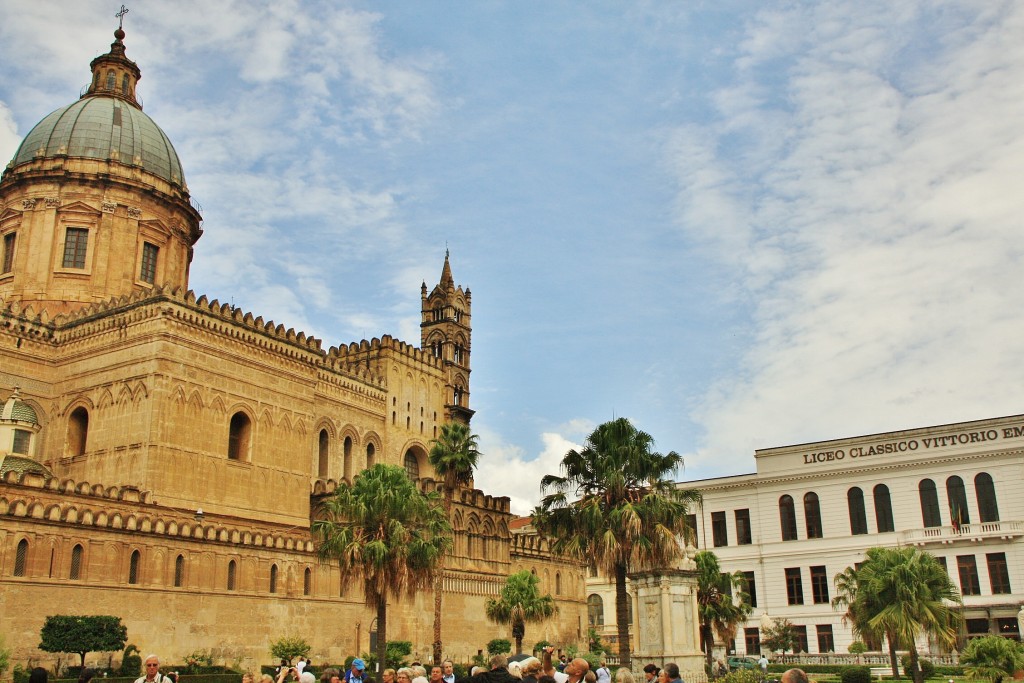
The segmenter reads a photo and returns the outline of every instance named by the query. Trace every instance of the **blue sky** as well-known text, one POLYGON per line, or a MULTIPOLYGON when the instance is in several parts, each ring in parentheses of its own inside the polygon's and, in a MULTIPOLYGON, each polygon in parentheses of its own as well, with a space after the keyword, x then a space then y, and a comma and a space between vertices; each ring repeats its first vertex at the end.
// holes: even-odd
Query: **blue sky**
MULTIPOLYGON (((205 219, 192 270, 192 289, 324 339, 325 347, 389 333, 418 344, 419 283, 436 284, 447 247, 456 281, 474 292, 471 406, 485 456, 476 484, 526 512, 538 496, 538 481, 599 422, 624 415, 654 436, 659 449, 685 455, 684 480, 754 471, 753 449, 1022 412, 1024 329, 1020 291, 1024 163, 1024 7, 1015 2, 412 2, 139 2, 125 18, 127 52, 143 70, 139 90, 147 111, 174 141, 205 219)), ((10 160, 21 137, 47 113, 72 101, 89 79, 88 61, 108 49, 119 3, 6 1, 0 32, 0 157, 10 160)))

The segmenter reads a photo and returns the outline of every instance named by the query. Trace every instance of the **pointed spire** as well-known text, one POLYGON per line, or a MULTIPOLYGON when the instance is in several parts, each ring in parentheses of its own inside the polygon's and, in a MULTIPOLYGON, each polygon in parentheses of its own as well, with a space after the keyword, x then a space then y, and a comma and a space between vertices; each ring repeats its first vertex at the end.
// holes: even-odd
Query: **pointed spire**
POLYGON ((454 282, 449 261, 449 251, 446 247, 445 259, 440 281, 440 286, 446 289, 454 286, 454 282))

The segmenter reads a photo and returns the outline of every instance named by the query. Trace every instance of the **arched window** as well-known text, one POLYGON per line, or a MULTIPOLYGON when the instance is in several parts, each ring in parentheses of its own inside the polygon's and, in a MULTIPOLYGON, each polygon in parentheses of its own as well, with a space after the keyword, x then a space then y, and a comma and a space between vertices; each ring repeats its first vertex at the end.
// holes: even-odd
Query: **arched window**
POLYGON ((808 492, 803 499, 804 505, 805 521, 807 534, 807 538, 822 538, 822 526, 819 501, 817 494, 813 492, 808 492))
POLYGON ((326 429, 322 429, 319 433, 318 442, 318 476, 325 479, 328 475, 329 453, 329 434, 326 429))
POLYGON ((562 591, 562 587, 561 576, 560 572, 556 572, 555 577, 555 589, 556 595, 561 595, 562 591))
POLYGON ((139 583, 139 576, 140 550, 135 550, 131 553, 128 579, 128 583, 133 585, 139 583))
POLYGON ((74 409, 69 417, 67 436, 67 455, 72 456, 79 456, 84 454, 86 450, 89 422, 89 415, 86 408, 81 406, 74 409))
POLYGON ((958 476, 950 476, 946 481, 946 490, 949 507, 951 524, 955 527, 970 523, 970 517, 967 502, 965 486, 963 480, 958 476))
POLYGON ((122 78, 121 90, 122 94, 127 95, 129 94, 129 78, 127 74, 124 74, 122 78))
POLYGON ((311 590, 312 574, 311 569, 307 567, 304 572, 303 595, 308 596, 311 594, 311 590))
POLYGON ((366 447, 366 468, 372 468, 375 463, 375 447, 373 443, 368 443, 366 447))
POLYGON ((183 584, 185 564, 183 555, 178 555, 175 561, 174 587, 181 587, 183 584))
POLYGON ((593 627, 604 626, 604 620, 603 601, 600 595, 596 594, 591 594, 587 599, 588 626, 593 627))
POLYGON ((862 535, 868 533, 863 492, 859 487, 852 487, 847 491, 848 504, 851 532, 852 535, 862 535))
POLYGON ((273 594, 277 592, 278 568, 276 564, 272 564, 270 571, 269 588, 269 592, 273 594))
POLYGON ((889 489, 885 484, 879 484, 874 487, 873 492, 876 522, 876 529, 877 533, 891 532, 894 531, 894 522, 889 489))
POLYGON ((13 575, 16 576, 21 577, 26 575, 26 568, 28 559, 29 543, 27 539, 23 539, 17 544, 13 575))
POLYGON ((407 451, 404 458, 404 467, 409 478, 414 481, 419 478, 419 466, 418 459, 412 451, 407 451))
POLYGON ((343 444, 343 475, 346 480, 350 482, 352 481, 352 441, 351 437, 345 437, 343 444))
POLYGON ((919 484, 919 493, 923 524, 926 528, 942 526, 940 510, 935 482, 930 479, 923 479, 919 484))
POLYGON ((782 541, 797 540, 797 521, 796 523, 794 500, 790 495, 786 494, 779 498, 779 503, 780 521, 782 537, 782 541))
POLYGON ((463 390, 461 386, 456 386, 453 391, 453 405, 460 406, 462 405, 463 397, 463 390))
POLYGON ((994 522, 999 521, 999 515, 993 479, 988 473, 982 472, 977 475, 974 480, 979 513, 981 522, 994 522))
POLYGON ((227 591, 233 591, 236 589, 236 564, 235 560, 230 560, 228 565, 227 580, 227 591))
POLYGON ((114 90, 116 85, 116 76, 114 70, 109 70, 107 74, 106 85, 106 89, 110 90, 114 90))
POLYGON ((233 415, 230 422, 230 429, 228 449, 228 458, 232 460, 243 461, 248 460, 250 445, 252 424, 250 419, 245 413, 240 411, 233 415))
POLYGON ((83 548, 81 544, 77 544, 72 548, 71 563, 69 574, 69 579, 74 580, 79 580, 81 577, 81 571, 83 552, 83 548))

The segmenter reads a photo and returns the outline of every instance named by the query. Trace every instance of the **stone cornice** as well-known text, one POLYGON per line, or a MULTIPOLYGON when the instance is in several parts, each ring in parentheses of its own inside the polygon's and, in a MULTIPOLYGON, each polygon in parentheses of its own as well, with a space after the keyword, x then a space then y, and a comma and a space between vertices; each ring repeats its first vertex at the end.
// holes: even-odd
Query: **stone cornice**
POLYGON ((250 520, 242 522, 233 518, 218 517, 196 521, 192 512, 161 506, 152 501, 152 493, 129 486, 106 486, 68 479, 46 478, 39 474, 9 472, 0 482, 0 516, 34 519, 38 521, 96 527, 138 535, 146 535, 200 540, 210 543, 313 553, 315 549, 307 527, 304 535, 300 529, 275 530, 274 525, 250 520))

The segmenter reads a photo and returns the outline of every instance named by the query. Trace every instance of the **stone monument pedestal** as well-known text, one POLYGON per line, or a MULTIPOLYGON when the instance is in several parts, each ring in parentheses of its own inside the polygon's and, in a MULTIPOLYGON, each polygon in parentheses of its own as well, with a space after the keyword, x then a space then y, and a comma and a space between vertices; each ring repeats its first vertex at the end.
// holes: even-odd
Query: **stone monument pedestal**
POLYGON ((662 668, 670 661, 678 665, 683 680, 687 683, 702 683, 707 680, 704 668, 704 658, 699 646, 699 621, 697 605, 697 568, 687 547, 687 556, 681 559, 676 567, 634 573, 629 575, 636 596, 638 637, 637 648, 633 655, 634 670, 640 671, 645 664, 652 663, 662 668))

